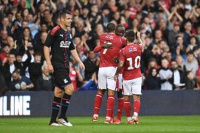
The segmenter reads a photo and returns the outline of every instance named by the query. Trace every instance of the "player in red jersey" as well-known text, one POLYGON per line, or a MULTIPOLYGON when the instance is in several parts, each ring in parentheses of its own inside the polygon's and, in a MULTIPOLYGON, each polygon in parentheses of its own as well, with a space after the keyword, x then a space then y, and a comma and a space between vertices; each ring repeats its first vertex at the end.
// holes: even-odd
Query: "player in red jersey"
MULTIPOLYGON (((119 74, 116 86, 116 90, 118 99, 117 114, 117 118, 115 119, 114 120, 114 124, 120 124, 121 122, 122 111, 123 105, 124 99, 123 101, 122 86, 122 74, 123 70, 121 68, 121 72, 119 74)), ((115 34, 121 37, 122 39, 123 47, 127 46, 126 45, 126 43, 127 41, 125 37, 123 37, 125 32, 125 27, 121 25, 118 25, 115 30, 115 34)))
POLYGON ((125 111, 127 118, 129 124, 136 123, 134 124, 139 124, 138 115, 140 108, 140 95, 142 94, 141 92, 142 80, 140 67, 140 63, 142 50, 143 44, 140 37, 140 33, 138 31, 137 34, 137 40, 141 41, 140 42, 139 44, 137 43, 133 43, 136 41, 135 34, 132 30, 130 30, 126 32, 125 36, 127 39, 127 46, 125 47, 120 51, 119 64, 117 68, 117 70, 115 74, 115 80, 117 80, 118 76, 119 73, 122 67, 124 68, 123 74, 123 78, 124 96, 124 105, 125 111), (130 96, 133 96, 134 102, 134 110, 133 117, 131 117, 131 111, 130 96))
POLYGON ((122 47, 123 46, 121 37, 116 35, 115 34, 115 30, 116 26, 112 23, 109 23, 107 26, 107 32, 109 33, 105 33, 100 36, 100 46, 99 44, 96 48, 95 46, 94 52, 100 52, 100 63, 98 77, 98 88, 99 88, 95 98, 94 107, 94 113, 92 121, 94 122, 97 121, 98 117, 99 110, 101 106, 102 100, 103 95, 106 89, 108 89, 107 110, 105 123, 113 123, 113 116, 114 100, 114 96, 115 92, 116 82, 114 79, 114 77, 118 63, 118 60, 119 52, 122 47))

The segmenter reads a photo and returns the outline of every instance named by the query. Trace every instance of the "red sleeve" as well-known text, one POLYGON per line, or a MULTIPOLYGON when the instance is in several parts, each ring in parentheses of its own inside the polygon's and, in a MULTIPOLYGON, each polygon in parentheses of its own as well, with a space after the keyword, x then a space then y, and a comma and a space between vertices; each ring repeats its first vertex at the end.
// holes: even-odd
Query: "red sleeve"
POLYGON ((93 51, 96 53, 96 52, 100 52, 102 48, 102 45, 97 45, 93 51))
POLYGON ((125 61, 125 57, 123 51, 124 50, 120 50, 119 57, 119 61, 123 61, 124 62, 125 61))

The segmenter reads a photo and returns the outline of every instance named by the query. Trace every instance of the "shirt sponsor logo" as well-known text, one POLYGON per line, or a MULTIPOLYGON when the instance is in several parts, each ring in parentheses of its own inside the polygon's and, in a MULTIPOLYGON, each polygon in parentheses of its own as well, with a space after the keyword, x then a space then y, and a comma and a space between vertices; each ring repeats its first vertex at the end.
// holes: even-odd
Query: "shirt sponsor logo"
POLYGON ((61 37, 63 37, 63 34, 60 34, 61 37))
POLYGON ((60 43, 60 47, 63 48, 69 48, 69 47, 71 43, 71 41, 61 41, 60 43))
POLYGON ((134 48, 133 51, 137 51, 137 48, 134 48))
POLYGON ((113 36, 108 34, 106 34, 106 38, 113 39, 113 36))
POLYGON ((128 49, 130 53, 131 52, 134 50, 131 48, 128 49))

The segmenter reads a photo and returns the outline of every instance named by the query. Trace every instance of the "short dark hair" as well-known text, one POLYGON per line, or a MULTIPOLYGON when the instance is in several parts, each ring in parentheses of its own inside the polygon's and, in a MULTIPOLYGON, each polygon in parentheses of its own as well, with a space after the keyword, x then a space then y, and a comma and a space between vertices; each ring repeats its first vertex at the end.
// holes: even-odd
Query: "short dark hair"
POLYGON ((107 28, 108 33, 109 32, 111 32, 115 31, 116 25, 113 23, 108 23, 106 28, 107 28))
POLYGON ((116 29, 115 30, 115 34, 121 36, 123 36, 125 32, 125 27, 121 25, 117 25, 116 29))
POLYGON ((12 74, 17 73, 15 74, 20 74, 21 76, 21 72, 20 69, 16 68, 12 73, 12 74))
POLYGON ((135 38, 135 32, 131 30, 128 30, 125 34, 126 39, 127 37, 128 42, 133 42, 135 38))
POLYGON ((34 56, 42 56, 42 53, 39 51, 35 51, 34 54, 34 56))
POLYGON ((191 50, 185 54, 188 56, 189 55, 193 55, 194 57, 194 54, 192 50, 191 50))
POLYGON ((65 9, 64 9, 60 11, 59 14, 59 18, 64 17, 65 17, 66 14, 72 15, 71 12, 65 9))

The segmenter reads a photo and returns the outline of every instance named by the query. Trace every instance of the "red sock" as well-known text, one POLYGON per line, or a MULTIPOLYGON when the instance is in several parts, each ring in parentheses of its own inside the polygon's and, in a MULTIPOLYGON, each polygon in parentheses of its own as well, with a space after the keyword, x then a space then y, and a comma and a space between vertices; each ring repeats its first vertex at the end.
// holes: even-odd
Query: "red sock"
POLYGON ((124 106, 125 112, 127 117, 131 117, 131 107, 130 100, 124 100, 124 106))
POLYGON ((113 117, 113 113, 114 103, 114 95, 108 95, 107 104, 107 111, 106 116, 111 117, 113 117))
POLYGON ((134 111, 134 114, 138 114, 140 110, 140 104, 141 106, 140 100, 134 100, 134 109, 133 107, 134 111))
POLYGON ((123 98, 119 98, 118 101, 118 111, 117 118, 121 120, 122 112, 123 105, 124 103, 124 99, 123 98))
POLYGON ((102 96, 103 98, 102 94, 98 93, 99 94, 96 94, 94 105, 94 114, 98 114, 99 112, 100 106, 101 108, 102 100, 102 96))

